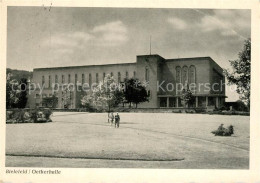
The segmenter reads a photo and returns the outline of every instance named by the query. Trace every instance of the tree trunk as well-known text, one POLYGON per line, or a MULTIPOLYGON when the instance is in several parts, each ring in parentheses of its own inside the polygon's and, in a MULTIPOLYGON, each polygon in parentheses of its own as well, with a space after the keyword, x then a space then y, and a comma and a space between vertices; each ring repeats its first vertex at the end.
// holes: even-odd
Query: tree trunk
POLYGON ((136 108, 137 110, 137 105, 138 105, 136 102, 136 108))
POLYGON ((110 109, 110 105, 108 103, 108 124, 109 122, 109 117, 110 109))

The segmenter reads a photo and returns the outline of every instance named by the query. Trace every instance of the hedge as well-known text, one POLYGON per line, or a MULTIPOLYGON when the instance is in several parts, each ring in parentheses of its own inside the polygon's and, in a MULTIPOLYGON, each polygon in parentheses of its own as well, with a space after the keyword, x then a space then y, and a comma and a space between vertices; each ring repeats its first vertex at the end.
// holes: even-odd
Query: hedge
POLYGON ((11 109, 6 111, 6 123, 37 123, 52 122, 51 118, 49 117, 52 115, 52 111, 49 109, 11 109))

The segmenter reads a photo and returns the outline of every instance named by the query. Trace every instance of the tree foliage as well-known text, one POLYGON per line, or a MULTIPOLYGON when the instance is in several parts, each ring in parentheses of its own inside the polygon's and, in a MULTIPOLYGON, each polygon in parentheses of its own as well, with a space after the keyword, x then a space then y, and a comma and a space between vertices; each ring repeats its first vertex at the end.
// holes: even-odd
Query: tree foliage
POLYGON ((116 83, 114 78, 112 76, 108 75, 104 78, 104 81, 99 82, 99 84, 93 87, 81 100, 82 106, 91 107, 92 107, 98 110, 104 110, 108 112, 109 112, 120 103, 124 100, 124 95, 121 87, 116 83))
POLYGON ((182 94, 181 98, 184 106, 186 107, 190 107, 194 102, 194 97, 190 89, 183 89, 182 92, 182 94))
POLYGON ((22 91, 20 91, 18 103, 16 105, 17 108, 25 108, 27 103, 28 98, 27 95, 27 89, 28 83, 26 78, 21 78, 20 82, 19 83, 20 87, 19 85, 19 89, 22 91))
POLYGON ((7 74, 6 83, 6 108, 12 108, 16 107, 17 103, 18 104, 21 91, 19 86, 20 86, 18 81, 14 79, 11 79, 12 74, 7 74))
POLYGON ((240 99, 244 102, 250 107, 250 88, 251 68, 251 39, 247 39, 246 41, 245 39, 244 45, 242 51, 240 51, 238 55, 239 57, 237 60, 229 61, 232 67, 232 71, 227 70, 223 70, 227 78, 229 84, 235 84, 237 87, 237 93, 240 94, 240 99))
POLYGON ((13 69, 7 68, 6 71, 6 73, 10 73, 11 74, 11 78, 16 80, 19 81, 22 79, 20 78, 24 78, 29 79, 27 78, 32 78, 33 74, 34 73, 30 71, 20 70, 13 69))
POLYGON ((9 73, 7 74, 6 83, 6 108, 25 108, 27 101, 27 80, 26 78, 21 78, 20 81, 14 79, 11 73, 9 73))
POLYGON ((67 86, 64 85, 63 87, 62 96, 62 100, 61 102, 63 107, 66 108, 70 108, 71 106, 72 97, 72 93, 71 89, 69 85, 67 86))
POLYGON ((149 93, 145 87, 141 85, 141 83, 138 79, 134 78, 132 78, 125 81, 125 93, 124 91, 125 98, 128 103, 130 103, 130 107, 132 102, 133 103, 136 104, 136 109, 137 107, 137 105, 140 103, 149 101, 149 93))

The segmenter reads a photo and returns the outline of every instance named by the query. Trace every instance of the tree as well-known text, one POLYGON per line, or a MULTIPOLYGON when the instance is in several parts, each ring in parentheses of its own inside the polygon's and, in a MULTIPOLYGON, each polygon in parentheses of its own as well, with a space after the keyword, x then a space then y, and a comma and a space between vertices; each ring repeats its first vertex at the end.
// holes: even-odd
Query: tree
POLYGON ((28 86, 27 80, 26 78, 22 78, 20 81, 19 86, 21 91, 19 95, 19 99, 16 105, 17 108, 25 108, 27 103, 28 98, 27 97, 27 84, 28 86))
POLYGON ((124 91, 125 98, 128 103, 130 103, 130 107, 131 107, 131 103, 135 103, 137 109, 137 105, 140 103, 149 101, 149 93, 144 86, 142 86, 140 81, 138 79, 132 78, 125 81, 125 93, 124 91))
POLYGON ((104 110, 108 112, 109 113, 113 108, 118 106, 124 99, 122 88, 115 82, 114 78, 109 75, 108 75, 103 79, 105 80, 101 82, 97 85, 93 87, 93 89, 86 93, 88 94, 81 99, 82 106, 91 107, 92 107, 98 110, 104 110))
POLYGON ((229 84, 235 84, 237 87, 237 92, 240 96, 240 98, 250 109, 250 87, 251 67, 251 40, 250 38, 246 40, 245 40, 243 49, 238 53, 239 58, 237 60, 229 61, 232 67, 233 71, 229 71, 228 69, 224 70, 225 76, 227 77, 228 83, 229 84))
POLYGON ((29 71, 22 70, 18 70, 14 69, 6 68, 6 73, 10 73, 12 77, 12 79, 14 79, 18 81, 20 81, 21 78, 32 78, 33 74, 33 72, 29 71))
POLYGON ((63 107, 65 108, 69 108, 70 104, 71 106, 72 97, 72 93, 71 89, 69 85, 67 86, 64 85, 63 87, 62 96, 62 100, 61 102, 63 107))
POLYGON ((25 108, 27 103, 27 87, 28 83, 26 78, 21 78, 19 82, 18 81, 11 73, 9 73, 7 74, 6 83, 6 108, 25 108))
POLYGON ((191 107, 189 106, 193 105, 194 101, 194 97, 192 93, 189 89, 184 89, 182 90, 182 94, 181 98, 184 106, 187 107, 191 107))
POLYGON ((19 101, 19 99, 21 91, 19 86, 20 86, 18 81, 14 79, 11 79, 12 75, 9 73, 7 74, 6 83, 6 108, 12 108, 16 107, 16 106, 19 101))

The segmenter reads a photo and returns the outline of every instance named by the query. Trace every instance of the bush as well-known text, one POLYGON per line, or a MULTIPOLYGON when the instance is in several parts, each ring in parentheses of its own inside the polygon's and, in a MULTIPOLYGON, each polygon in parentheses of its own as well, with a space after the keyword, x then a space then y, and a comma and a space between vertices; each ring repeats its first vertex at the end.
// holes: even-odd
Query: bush
POLYGON ((176 109, 172 110, 172 113, 182 113, 182 110, 180 109, 176 109))
POLYGON ((228 111, 229 109, 227 106, 223 106, 218 109, 221 111, 228 111))
POLYGON ((51 122, 50 115, 51 117, 52 111, 49 109, 27 109, 29 110, 23 109, 24 110, 18 109, 12 109, 14 110, 6 111, 6 123, 29 123, 46 122, 51 122))
POLYGON ((82 104, 83 109, 85 109, 85 111, 90 112, 96 112, 97 111, 93 106, 88 103, 87 103, 83 106, 82 104))
POLYGON ((52 115, 52 111, 49 109, 45 109, 43 112, 44 115, 47 120, 49 120, 51 115, 52 115))
POLYGON ((205 112, 206 114, 205 109, 201 108, 195 108, 194 111, 195 109, 195 113, 201 113, 205 114, 205 112))
POLYGON ((231 124, 227 129, 223 127, 223 124, 221 124, 218 128, 217 130, 210 132, 212 133, 216 136, 232 136, 230 135, 234 134, 234 128, 231 124))

